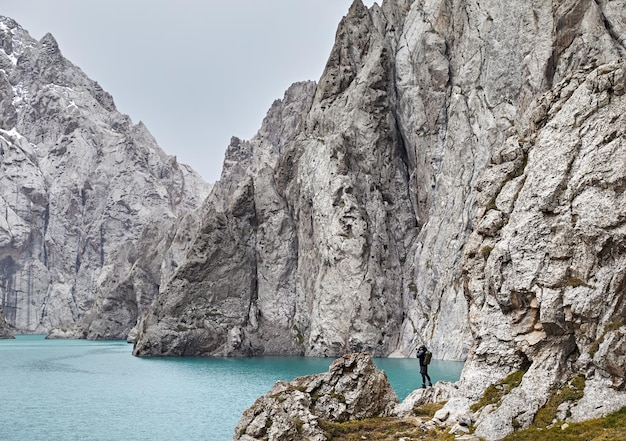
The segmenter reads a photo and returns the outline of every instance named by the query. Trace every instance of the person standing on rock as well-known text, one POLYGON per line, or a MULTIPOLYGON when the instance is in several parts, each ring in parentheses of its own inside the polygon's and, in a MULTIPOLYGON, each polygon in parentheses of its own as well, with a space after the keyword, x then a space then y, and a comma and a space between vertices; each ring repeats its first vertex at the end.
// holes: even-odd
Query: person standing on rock
POLYGON ((428 380, 428 385, 432 386, 431 378, 428 373, 428 366, 430 363, 432 356, 432 354, 423 343, 417 349, 416 357, 419 359, 420 368, 420 372, 422 379, 422 388, 426 388, 426 380, 428 380))

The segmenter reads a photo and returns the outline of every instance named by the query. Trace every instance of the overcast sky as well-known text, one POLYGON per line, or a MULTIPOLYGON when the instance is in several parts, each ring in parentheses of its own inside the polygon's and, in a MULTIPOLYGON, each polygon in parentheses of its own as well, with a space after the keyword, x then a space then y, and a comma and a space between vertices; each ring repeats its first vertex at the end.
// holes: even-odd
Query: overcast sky
MULTIPOLYGON (((35 38, 40 40, 48 31, 57 39, 62 54, 111 94, 120 112, 130 115, 134 123, 143 121, 165 151, 190 165, 208 181, 218 180, 225 151, 232 135, 248 140, 255 134, 272 102, 281 97, 292 82, 319 79, 331 50, 337 25, 348 10, 352 0, 1 0, 0 14, 13 18, 35 38)), ((371 6, 374 0, 364 0, 365 5, 371 6)))

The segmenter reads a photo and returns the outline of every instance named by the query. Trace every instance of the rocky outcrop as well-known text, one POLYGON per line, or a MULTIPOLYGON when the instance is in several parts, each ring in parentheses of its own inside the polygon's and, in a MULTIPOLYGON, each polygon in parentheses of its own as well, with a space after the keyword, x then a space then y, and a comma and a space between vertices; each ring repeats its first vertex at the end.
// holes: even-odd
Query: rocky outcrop
POLYGON ((137 355, 238 355, 296 353, 301 351, 293 324, 289 318, 293 313, 294 299, 289 296, 293 285, 292 274, 298 261, 293 250, 298 241, 293 231, 293 222, 284 200, 276 191, 273 167, 300 127, 303 113, 308 111, 315 88, 315 83, 296 83, 286 93, 284 99, 275 102, 257 136, 248 142, 233 138, 227 151, 222 176, 203 206, 199 228, 185 260, 151 308, 140 326, 140 335, 133 352, 137 355), (272 309, 262 307, 266 301, 272 309))
POLYGON ((94 304, 85 316, 73 327, 67 330, 54 330, 49 334, 48 338, 85 338, 93 340, 104 340, 127 339, 132 343, 136 335, 138 321, 148 309, 184 257, 198 228, 199 215, 195 211, 181 216, 174 221, 157 222, 147 226, 138 240, 125 242, 113 250, 108 257, 98 280, 94 304))
POLYGON ((54 38, 49 33, 38 42, 10 18, 0 18, 0 206, 0 304, 8 321, 17 333, 45 333, 54 328, 69 329, 82 318, 94 303, 99 280, 108 258, 117 246, 127 241, 139 239, 146 225, 156 222, 167 222, 199 206, 208 190, 207 185, 191 170, 163 152, 143 124, 133 124, 130 119, 116 110, 112 97, 80 70, 63 57, 54 38))
POLYGON ((5 319, 2 309, 0 307, 0 339, 9 339, 14 338, 13 333, 5 319))
MULTIPOLYGON (((200 236, 192 260, 195 273, 205 275, 195 283, 185 274, 177 275, 155 309, 154 317, 143 324, 136 353, 147 355, 193 353, 209 355, 280 353, 330 356, 364 349, 376 355, 411 355, 417 343, 427 341, 437 358, 464 359, 472 342, 461 267, 463 250, 475 225, 481 173, 535 106, 536 99, 586 63, 616 60, 622 55, 623 11, 612 2, 570 1, 559 3, 404 1, 388 0, 369 9, 357 0, 339 26, 336 42, 312 100, 306 95, 294 124, 284 131, 281 118, 264 127, 253 143, 234 142, 228 154, 243 164, 226 164, 223 180, 233 173, 247 178, 230 179, 214 197, 222 218, 208 216, 202 222, 226 226, 235 219, 226 207, 240 208, 237 247, 222 257, 214 252, 216 236, 200 236), (188 335, 197 343, 199 333, 207 344, 184 345, 188 335), (234 256, 242 267, 230 272, 234 256), (221 279, 207 287, 205 279, 221 279), (227 281, 220 275, 233 274, 227 281)), ((505 222, 502 213, 493 211, 490 227, 505 222)))
POLYGON ((394 112, 393 49, 380 30, 382 15, 375 19, 360 2, 356 2, 338 29, 337 42, 319 86, 308 85, 308 92, 299 98, 289 92, 283 101, 286 110, 272 109, 259 134, 249 144, 235 140, 228 151, 222 180, 216 185, 212 205, 217 208, 203 220, 207 233, 199 235, 189 260, 191 273, 178 271, 141 326, 135 353, 139 355, 186 354, 222 355, 282 353, 286 354, 335 355, 351 351, 367 350, 381 356, 396 350, 404 314, 404 294, 415 295, 402 270, 420 229, 411 198, 408 158, 394 112), (232 174, 246 178, 229 179, 232 174))
POLYGON ((279 382, 265 395, 261 397, 244 413, 235 430, 233 440, 249 441, 256 440, 327 440, 318 422, 322 420, 343 422, 354 419, 389 416, 398 400, 384 372, 378 370, 368 354, 355 353, 346 355, 334 361, 326 373, 297 378, 290 382, 279 382))

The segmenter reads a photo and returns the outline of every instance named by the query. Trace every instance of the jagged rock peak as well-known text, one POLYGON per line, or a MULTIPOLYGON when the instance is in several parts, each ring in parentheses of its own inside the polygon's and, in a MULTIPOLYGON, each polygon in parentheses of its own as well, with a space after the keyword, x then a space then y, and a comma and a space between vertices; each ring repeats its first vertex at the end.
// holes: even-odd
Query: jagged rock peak
POLYGON ((261 397, 244 413, 235 430, 233 440, 247 441, 260 440, 326 440, 324 433, 318 423, 318 419, 341 422, 356 419, 390 416, 399 400, 389 383, 385 372, 377 369, 369 355, 364 353, 346 354, 332 363, 327 373, 297 378, 290 382, 279 382, 265 395, 261 397))
MULTIPOLYGON (((387 1, 369 10, 356 0, 338 28, 336 41, 312 101, 302 105, 297 124, 286 137, 263 133, 266 150, 244 142, 233 143, 232 153, 246 162, 231 161, 218 191, 213 192, 212 206, 220 208, 206 211, 206 232, 194 247, 200 254, 189 257, 211 280, 229 271, 235 255, 251 274, 245 275, 242 265, 230 282, 196 282, 174 279, 194 295, 207 320, 193 319, 194 342, 205 341, 211 348, 194 346, 202 354, 261 354, 270 346, 255 337, 266 332, 280 335, 283 352, 328 356, 365 349, 376 355, 409 355, 420 342, 427 342, 438 358, 464 359, 472 343, 461 263, 463 250, 473 229, 483 171, 511 134, 532 116, 540 96, 580 67, 593 63, 615 62, 623 54, 624 8, 614 2, 579 1, 559 2, 491 2, 475 3, 387 1), (211 256, 212 242, 237 233, 244 239, 231 240, 246 249, 231 249, 227 256, 211 256), (225 293, 242 292, 241 300, 227 303, 229 314, 221 314, 225 293), (229 344, 216 347, 210 335, 229 336, 229 344)), ((158 317, 144 327, 146 337, 155 325, 155 337, 167 326, 168 341, 146 345, 172 355, 167 346, 190 349, 174 336, 179 325, 183 335, 189 330, 181 321, 193 312, 185 307, 178 288, 169 292, 177 298, 169 311, 164 297, 158 317)), ((490 213, 480 231, 494 231, 507 217, 500 213, 490 213)))
POLYGON ((298 340, 293 338, 294 331, 286 320, 290 313, 292 299, 287 294, 292 283, 289 267, 294 266, 293 237, 283 197, 275 190, 276 183, 288 178, 275 171, 283 149, 287 150, 301 128, 304 114, 309 110, 316 88, 314 82, 295 83, 281 100, 275 101, 258 133, 249 142, 233 137, 227 151, 222 178, 216 184, 203 206, 202 223, 191 247, 188 259, 179 266, 170 283, 164 286, 161 293, 140 325, 134 351, 135 355, 243 355, 292 353, 300 351, 298 340), (259 289, 262 293, 260 303, 271 302, 262 319, 258 307, 259 289), (257 241, 267 252, 257 252, 257 241), (283 230, 286 237, 276 237, 283 230))
POLYGON ((54 37, 51 33, 46 33, 40 41, 41 44, 49 55, 52 54, 60 54, 58 43, 54 37))

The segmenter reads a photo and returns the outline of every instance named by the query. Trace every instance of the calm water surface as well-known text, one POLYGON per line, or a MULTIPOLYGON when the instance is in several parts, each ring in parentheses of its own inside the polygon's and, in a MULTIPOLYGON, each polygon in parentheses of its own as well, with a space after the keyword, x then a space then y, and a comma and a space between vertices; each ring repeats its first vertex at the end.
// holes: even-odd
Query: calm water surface
MULTIPOLYGON (((45 340, 43 336, 19 336, 14 340, 0 340, 0 441, 85 441, 192 440, 230 441, 241 414, 261 395, 267 392, 277 380, 289 381, 299 376, 327 371, 332 359, 293 357, 225 358, 139 358, 131 356, 132 346, 122 341, 95 342, 80 340, 45 340)), ((377 366, 386 371, 391 383, 401 400, 421 384, 417 359, 374 359, 377 366)), ((457 381, 464 363, 434 361, 429 369, 433 380, 457 381)))

